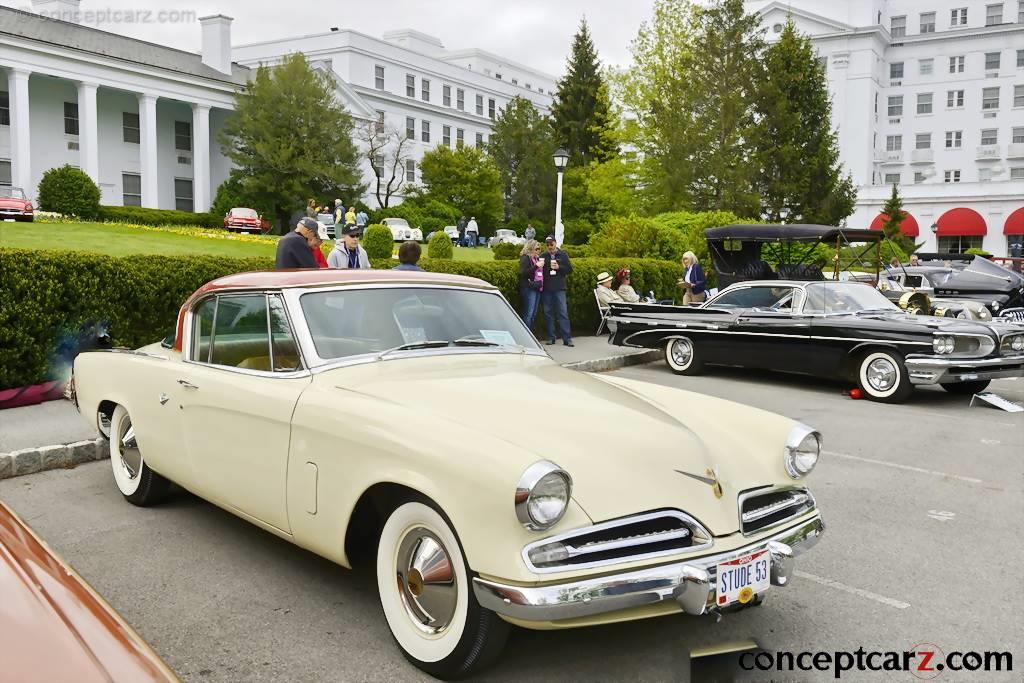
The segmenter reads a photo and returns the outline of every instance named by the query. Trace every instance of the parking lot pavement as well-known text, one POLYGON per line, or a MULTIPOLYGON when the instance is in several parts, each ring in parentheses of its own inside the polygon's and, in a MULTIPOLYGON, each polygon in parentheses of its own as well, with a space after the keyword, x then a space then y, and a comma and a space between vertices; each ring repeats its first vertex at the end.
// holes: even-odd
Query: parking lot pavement
POLYGON ((7 409, 0 412, 0 454, 23 449, 95 439, 99 436, 97 429, 80 415, 72 403, 65 400, 43 402, 37 405, 7 409))
MULTIPOLYGON (((702 377, 676 377, 660 363, 618 371, 619 375, 735 400, 802 420, 824 432, 826 454, 808 481, 829 527, 820 544, 797 561, 797 576, 789 588, 771 588, 764 606, 725 616, 721 622, 680 616, 565 632, 514 631, 500 663, 483 678, 494 681, 688 681, 688 653, 694 648, 752 637, 769 650, 811 651, 904 650, 924 640, 948 651, 1011 651, 1016 669, 1013 673, 959 673, 939 680, 1020 681, 1024 608, 1019 571, 1024 559, 1019 527, 1024 505, 1024 417, 990 408, 967 408, 967 400, 936 389, 920 390, 907 405, 891 406, 848 399, 837 384, 800 378, 717 369, 702 377)), ((113 486, 107 461, 0 482, 0 495, 127 618, 185 681, 428 681, 406 662, 392 643, 377 601, 374 579, 367 572, 347 572, 184 493, 157 508, 139 509, 126 504, 113 486)), ((834 673, 774 673, 750 680, 833 681, 834 673)), ((852 672, 842 678, 848 681, 914 680, 909 674, 852 672)), ((1000 381, 991 388, 1012 400, 1024 401, 1024 381, 1000 381)))

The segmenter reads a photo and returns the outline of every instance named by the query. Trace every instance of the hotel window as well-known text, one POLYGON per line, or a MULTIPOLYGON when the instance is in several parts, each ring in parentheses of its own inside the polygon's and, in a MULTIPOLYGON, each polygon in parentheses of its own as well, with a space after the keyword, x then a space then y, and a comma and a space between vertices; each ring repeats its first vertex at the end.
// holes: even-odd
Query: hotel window
POLYGON ((1010 175, 1011 180, 1024 180, 1024 167, 1019 167, 1015 168, 1011 168, 1010 175))
MULTIPOLYGON (((1024 68, 1024 49, 1020 50, 1017 50, 1016 55, 1017 56, 1016 63, 1017 68, 1024 68)), ((1020 22, 1024 24, 1024 21, 1020 22)))
POLYGON ((947 131, 945 135, 945 149, 957 149, 962 148, 962 131, 947 131))
POLYGON ((10 160, 0 160, 0 186, 12 186, 12 169, 10 160))
POLYGON ((415 119, 412 117, 406 117, 406 138, 414 140, 416 136, 415 131, 415 119))
POLYGON ((981 132, 981 145, 986 146, 994 145, 998 144, 998 129, 983 129, 981 132))
POLYGON ((175 149, 179 151, 192 151, 192 143, 191 122, 183 121, 175 121, 175 149))
POLYGON ((478 132, 475 136, 475 144, 478 149, 483 148, 484 142, 483 134, 478 132))
POLYGON ((496 72, 495 77, 498 80, 502 80, 502 74, 496 72))
POLYGON ((949 73, 963 73, 965 66, 965 56, 955 56, 949 58, 949 73))
POLYGON ((464 111, 465 107, 465 91, 462 89, 456 89, 456 108, 461 111, 464 111))
POLYGON ((442 144, 449 147, 451 146, 451 127, 447 125, 443 125, 442 130, 442 144))
POLYGON ((1024 85, 1014 85, 1014 98, 1013 107, 1016 108, 1024 107, 1024 85))
POLYGON ((920 14, 920 32, 922 34, 935 32, 936 18, 936 12, 930 12, 920 14))
POLYGON ((961 174, 960 170, 948 170, 944 172, 944 183, 959 183, 960 181, 961 174))
POLYGON ((175 193, 175 207, 177 211, 194 212, 193 180, 189 179, 176 178, 174 181, 175 193))
POLYGON ((125 173, 122 176, 122 206, 135 206, 142 207, 141 194, 141 175, 137 174, 125 173))
POLYGON ((902 135, 888 135, 886 138, 886 151, 902 151, 902 135))
POLYGON ((890 80, 896 80, 904 78, 904 62, 899 62, 890 64, 890 80))
POLYGON ((960 254, 971 248, 982 248, 983 236, 952 236, 950 237, 938 237, 938 253, 960 254))
POLYGON ((914 172, 914 184, 922 184, 925 180, 925 176, 923 172, 914 172))
POLYGON ((902 16, 891 17, 891 24, 890 33, 893 38, 902 37, 906 36, 906 15, 902 16))
POLYGON ((962 108, 964 105, 964 90, 952 90, 947 92, 947 108, 962 108))
POLYGON ((934 59, 929 58, 919 60, 919 75, 932 75, 934 67, 934 59))
POLYGON ((123 141, 127 143, 140 144, 140 121, 138 113, 122 112, 123 141))
POLYGON ((380 65, 375 65, 375 88, 378 90, 384 90, 385 86, 384 75, 384 67, 380 65))
POLYGON ((920 150, 921 149, 931 149, 931 140, 932 136, 931 133, 918 133, 915 137, 915 148, 920 150))
POLYGON ((1001 56, 1001 52, 992 52, 988 53, 985 53, 985 70, 997 70, 1000 68, 1001 56))
POLYGON ((999 87, 993 87, 991 88, 983 88, 982 93, 982 110, 993 110, 999 108, 999 87))
POLYGON ((443 85, 442 92, 442 102, 443 106, 447 107, 451 107, 451 85, 443 85))
POLYGON ((456 131, 456 145, 460 145, 464 144, 464 129, 458 128, 456 131))
POLYGON ((900 173, 894 173, 890 174, 888 173, 884 175, 884 184, 888 186, 894 185, 898 185, 900 182, 900 173))
POLYGON ((421 100, 429 102, 430 100, 430 81, 427 79, 421 79, 421 100))
POLYGON ((488 115, 491 120, 494 120, 496 117, 496 106, 495 99, 489 97, 488 102, 488 115))
POLYGON ((967 8, 958 8, 951 11, 950 27, 966 26, 967 22, 967 8))
POLYGON ((9 93, 6 91, 0 91, 0 125, 5 126, 10 126, 10 122, 9 93))
POLYGON ((1018 0, 1018 14, 1017 23, 1024 23, 1024 0, 1018 0))
POLYGON ((889 117, 897 117, 902 115, 903 111, 903 96, 888 96, 888 107, 887 109, 889 117))
POLYGON ((380 134, 384 132, 385 126, 385 112, 380 110, 376 110, 377 118, 375 125, 375 133, 380 134))
POLYGON ((78 107, 77 103, 64 102, 64 133, 67 135, 79 135, 79 126, 78 107))
POLYGON ((406 93, 407 97, 415 97, 415 76, 407 73, 406 78, 406 93))
POLYGON ((483 96, 478 94, 477 93, 475 100, 475 110, 477 115, 482 116, 484 112, 483 105, 483 96))
POLYGON ((986 20, 985 25, 988 26, 998 25, 1002 23, 1003 11, 1003 3, 998 4, 986 5, 986 20))
POLYGON ((1024 127, 1014 127, 1012 130, 1012 136, 1011 140, 1013 144, 1020 144, 1024 143, 1024 127))
POLYGON ((425 143, 430 143, 430 122, 425 120, 421 122, 421 141, 425 143))
POLYGON ((410 183, 414 183, 416 179, 416 163, 413 159, 406 160, 406 181, 410 183))
POLYGON ((879 98, 879 94, 876 92, 874 95, 874 112, 877 116, 878 112, 879 98))
POLYGON ((919 93, 917 97, 916 114, 931 114, 933 110, 933 93, 919 93))

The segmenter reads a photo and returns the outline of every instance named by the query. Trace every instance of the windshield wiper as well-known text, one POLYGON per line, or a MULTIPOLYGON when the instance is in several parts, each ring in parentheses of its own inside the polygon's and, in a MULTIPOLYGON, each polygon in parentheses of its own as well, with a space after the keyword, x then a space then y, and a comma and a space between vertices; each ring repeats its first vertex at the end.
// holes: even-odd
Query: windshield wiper
POLYGON ((409 350, 431 348, 447 347, 451 343, 447 340, 426 340, 408 343, 384 350, 377 355, 376 359, 381 360, 391 353, 400 351, 409 350))
POLYGON ((488 340, 477 336, 468 336, 454 340, 452 344, 458 346, 500 347, 513 348, 525 353, 526 348, 519 344, 514 343, 510 344, 505 344, 488 340))

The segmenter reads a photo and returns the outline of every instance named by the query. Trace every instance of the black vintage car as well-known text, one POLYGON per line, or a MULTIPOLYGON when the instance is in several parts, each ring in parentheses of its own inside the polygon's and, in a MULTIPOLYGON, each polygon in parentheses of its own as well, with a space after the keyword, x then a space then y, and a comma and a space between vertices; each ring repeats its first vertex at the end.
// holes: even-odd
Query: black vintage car
POLYGON ((995 315, 1008 308, 1018 308, 1024 306, 1024 276, 1001 266, 984 257, 967 254, 961 255, 930 253, 919 253, 920 266, 905 266, 908 274, 924 276, 931 283, 936 297, 950 297, 975 300, 983 303, 995 315))
POLYGON ((883 402, 902 402, 909 397, 915 384, 939 384, 950 393, 973 394, 983 390, 993 378, 1024 376, 1024 330, 1019 326, 907 314, 869 284, 856 282, 781 280, 744 281, 727 288, 699 307, 665 306, 646 304, 612 304, 609 320, 615 327, 610 343, 626 346, 664 349, 666 362, 673 372, 683 375, 698 374, 707 364, 749 367, 854 380, 867 398, 883 402))

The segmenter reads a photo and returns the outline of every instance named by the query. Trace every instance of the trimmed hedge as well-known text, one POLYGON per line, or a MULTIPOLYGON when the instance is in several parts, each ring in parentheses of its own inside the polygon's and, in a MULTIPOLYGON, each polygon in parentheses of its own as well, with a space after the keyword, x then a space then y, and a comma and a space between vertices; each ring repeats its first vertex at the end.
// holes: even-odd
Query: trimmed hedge
POLYGON ((518 260, 524 246, 511 243, 501 243, 496 245, 492 249, 495 260, 518 260))
POLYGON ((102 206, 99 209, 99 219, 106 222, 117 222, 158 227, 163 226, 193 226, 213 228, 223 228, 223 216, 218 216, 211 213, 196 213, 172 210, 152 209, 140 207, 102 206))
POLYGON ((100 191, 97 185, 84 171, 68 165, 57 168, 51 168, 45 172, 38 186, 38 205, 43 211, 56 212, 88 220, 95 218, 100 211, 100 191))
POLYGON ((430 239, 428 243, 427 252, 428 258, 439 259, 452 259, 454 254, 451 239, 448 234, 442 231, 437 231, 430 239))
MULTIPOLYGON (((362 243, 370 259, 381 258, 390 258, 393 252, 393 236, 390 229, 386 226, 377 224, 367 226, 362 239, 362 243)), ((337 239, 341 239, 340 228, 336 226, 336 235, 337 239)))
MULTIPOLYGON (((210 280, 233 273, 274 268, 272 258, 237 259, 220 257, 143 255, 114 257, 82 252, 0 249, 0 337, 0 389, 24 386, 63 377, 82 327, 109 325, 114 345, 135 348, 160 340, 173 330, 180 306, 191 293, 210 280)), ((625 258, 621 259, 575 259, 568 281, 569 314, 576 335, 590 335, 597 328, 598 316, 593 293, 598 272, 630 267, 634 286, 639 293, 654 290, 661 299, 677 296, 675 282, 682 274, 682 267, 670 262, 625 258)), ((418 264, 428 271, 458 274, 480 278, 497 286, 516 309, 520 309, 516 261, 470 262, 424 258, 418 264)), ((375 268, 392 269, 397 263, 391 257, 372 261, 375 268)))

